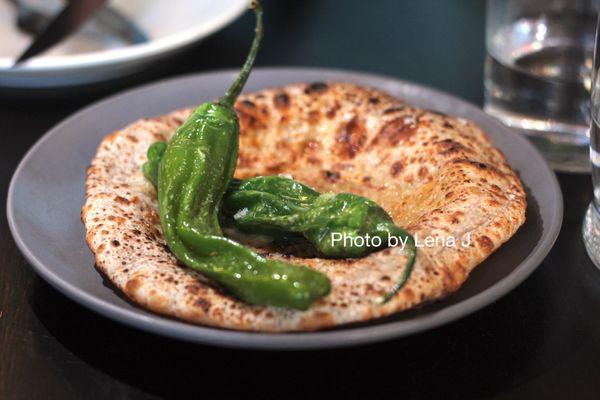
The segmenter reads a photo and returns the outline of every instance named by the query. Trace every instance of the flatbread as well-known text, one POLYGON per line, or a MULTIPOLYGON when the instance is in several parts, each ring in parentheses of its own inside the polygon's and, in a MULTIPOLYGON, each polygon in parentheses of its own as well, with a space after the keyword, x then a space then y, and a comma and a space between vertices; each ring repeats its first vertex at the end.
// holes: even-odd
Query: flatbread
POLYGON ((485 134, 472 122, 411 106, 378 90, 344 83, 328 82, 289 85, 242 96, 235 106, 241 123, 240 152, 236 174, 238 178, 286 173, 322 192, 352 192, 374 200, 388 211, 398 225, 407 228, 425 246, 425 238, 455 238, 457 246, 420 247, 412 275, 400 292, 385 305, 375 302, 397 281, 405 266, 406 255, 400 246, 386 249, 356 260, 324 259, 268 249, 258 249, 268 257, 306 265, 325 273, 332 281, 331 294, 315 303, 306 311, 248 305, 221 291, 193 270, 180 264, 169 251, 161 235, 155 190, 141 173, 148 146, 159 140, 169 140, 174 131, 190 114, 191 109, 180 110, 165 116, 140 120, 108 136, 102 141, 87 173, 85 204, 82 211, 89 246, 95 256, 97 268, 134 302, 152 311, 194 323, 238 330, 273 331, 313 330, 380 317, 418 306, 456 291, 474 268, 514 234, 525 219, 526 199, 522 185, 500 151, 493 147, 485 134), (457 242, 468 239, 470 243, 466 247, 457 242))

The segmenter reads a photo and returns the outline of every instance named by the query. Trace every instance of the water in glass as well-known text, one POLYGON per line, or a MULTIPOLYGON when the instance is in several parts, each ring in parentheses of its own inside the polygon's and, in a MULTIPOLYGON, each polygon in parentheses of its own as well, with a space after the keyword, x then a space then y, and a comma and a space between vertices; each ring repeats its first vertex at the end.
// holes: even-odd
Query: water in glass
POLYGON ((570 171, 585 171, 589 169, 588 145, 588 131, 590 124, 590 89, 596 17, 593 7, 586 7, 573 10, 556 10, 524 11, 513 19, 494 15, 510 12, 499 8, 504 4, 519 3, 519 1, 488 1, 487 56, 485 70, 485 110, 508 125, 528 135, 549 161, 555 169, 570 171))

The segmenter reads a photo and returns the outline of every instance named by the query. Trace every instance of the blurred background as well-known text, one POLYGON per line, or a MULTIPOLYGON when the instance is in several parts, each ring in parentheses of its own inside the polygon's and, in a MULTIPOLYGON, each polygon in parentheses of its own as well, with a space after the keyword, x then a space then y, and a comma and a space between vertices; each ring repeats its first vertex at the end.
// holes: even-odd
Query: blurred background
MULTIPOLYGON (((460 96, 475 103, 481 103, 483 92, 484 27, 485 2, 478 0, 402 0, 357 1, 353 0, 296 0, 288 1, 264 0, 266 35, 258 61, 258 66, 319 66, 366 71, 384 74, 433 86, 460 96)), ((164 76, 221 68, 239 67, 248 48, 253 27, 253 15, 245 12, 241 17, 221 30, 197 44, 193 45, 180 54, 151 65, 142 74, 96 85, 86 86, 84 90, 67 92, 67 97, 93 97, 164 76)), ((58 96, 64 93, 56 90, 46 93, 42 90, 26 93, 1 89, 5 96, 58 96)))
MULTIPOLYGON (((485 2, 480 0, 401 0, 366 1, 348 0, 296 0, 288 1, 264 0, 266 28, 265 41, 258 61, 258 65, 295 66, 317 66, 357 70, 383 74, 432 86, 479 104, 483 101, 483 67, 485 55, 485 2)), ((237 67, 244 56, 253 22, 252 14, 249 13, 193 50, 199 59, 193 60, 192 70, 223 67, 237 67)))

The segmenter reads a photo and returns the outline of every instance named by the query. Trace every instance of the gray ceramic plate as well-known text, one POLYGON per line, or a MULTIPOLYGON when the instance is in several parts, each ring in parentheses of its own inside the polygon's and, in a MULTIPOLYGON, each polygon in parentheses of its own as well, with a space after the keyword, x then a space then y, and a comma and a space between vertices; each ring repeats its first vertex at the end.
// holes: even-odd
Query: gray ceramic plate
POLYGON ((93 258, 84 241, 84 230, 80 218, 80 209, 84 199, 85 171, 101 139, 107 134, 141 117, 163 114, 175 109, 220 97, 238 71, 226 71, 183 77, 145 86, 114 96, 88 107, 67 119, 42 137, 25 156, 15 173, 9 190, 7 210, 11 230, 18 246, 36 271, 53 286, 75 301, 105 316, 135 327, 159 334, 193 342, 235 347, 273 349, 302 349, 349 346, 399 337, 430 329, 465 316, 489 304, 508 292, 525 279, 544 259, 557 237, 562 219, 562 196, 553 173, 532 145, 474 106, 458 99, 428 88, 380 76, 321 69, 257 69, 251 76, 246 89, 253 90, 300 81, 341 80, 377 87, 417 105, 474 120, 490 135, 494 144, 504 152, 513 168, 517 170, 527 190, 528 198, 527 221, 512 239, 475 270, 464 286, 455 294, 439 302, 414 310, 371 322, 311 333, 266 334, 229 331, 188 324, 153 314, 133 305, 115 292, 93 267, 93 258))

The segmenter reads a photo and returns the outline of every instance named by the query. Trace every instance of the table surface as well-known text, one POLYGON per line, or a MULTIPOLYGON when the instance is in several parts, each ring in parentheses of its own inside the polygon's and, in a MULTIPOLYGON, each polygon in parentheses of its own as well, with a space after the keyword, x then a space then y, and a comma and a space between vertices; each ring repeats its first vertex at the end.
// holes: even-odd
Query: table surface
MULTIPOLYGON (((4 212, 0 217, 0 399, 128 399, 198 397, 248 397, 254 393, 262 398, 377 395, 409 398, 506 399, 555 398, 599 399, 600 391, 600 273, 587 258, 580 233, 582 217, 591 196, 591 180, 587 175, 558 175, 565 199, 565 219, 558 241, 538 270, 516 289, 492 305, 464 319, 425 333, 385 343, 347 349, 299 353, 241 351, 186 344, 138 331, 99 316, 75 304, 37 277, 18 251, 10 235, 4 212)), ((483 28, 483 2, 478 0, 381 2, 331 1, 275 2, 265 1, 267 30, 259 65, 314 65, 383 73, 439 88, 480 104, 482 96, 483 28)), ((4 144, 0 148, 0 196, 4 206, 10 177, 23 154, 41 134, 77 109, 108 94, 147 81, 173 75, 239 65, 247 47, 253 19, 247 15, 170 63, 132 77, 67 93, 0 93, 0 130, 4 144)))

